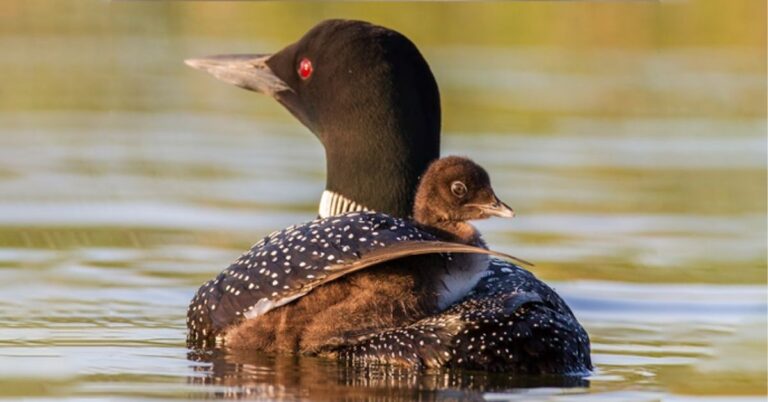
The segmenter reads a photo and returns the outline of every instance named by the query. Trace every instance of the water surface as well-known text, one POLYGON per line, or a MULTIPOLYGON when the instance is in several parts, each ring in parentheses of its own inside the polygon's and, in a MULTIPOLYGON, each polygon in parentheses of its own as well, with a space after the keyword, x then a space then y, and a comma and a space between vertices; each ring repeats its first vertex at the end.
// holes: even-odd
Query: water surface
POLYGON ((0 62, 6 81, 0 91, 0 358, 0 398, 141 400, 145 399, 254 398, 263 400, 416 399, 696 401, 763 400, 766 390, 766 205, 765 52, 755 48, 751 27, 729 26, 721 16, 750 11, 746 3, 732 2, 730 8, 668 6, 664 15, 704 15, 721 35, 697 37, 676 25, 649 24, 649 8, 617 9, 607 4, 593 11, 605 19, 620 18, 628 27, 602 23, 575 34, 555 29, 558 20, 587 18, 575 5, 477 5, 409 5, 413 11, 441 12, 442 18, 415 22, 390 5, 325 5, 309 10, 301 4, 112 4, 45 7, 41 2, 10 2, 0 5, 2 53, 0 62), (443 153, 469 155, 488 168, 499 194, 520 214, 513 220, 491 220, 478 224, 492 247, 536 262, 535 273, 559 290, 592 337, 595 372, 587 378, 515 378, 501 374, 455 371, 419 373, 388 368, 348 368, 320 359, 254 355, 192 354, 184 346, 186 305, 196 289, 266 233, 313 217, 324 183, 324 158, 318 141, 271 100, 220 84, 180 63, 184 57, 219 52, 272 50, 293 39, 317 19, 339 14, 393 25, 413 36, 431 63, 441 87, 445 116, 443 153), (478 26, 467 38, 441 34, 450 23, 478 26), (506 26, 509 19, 539 21, 538 26, 506 26), (611 42, 600 39, 603 32, 622 34, 611 42))

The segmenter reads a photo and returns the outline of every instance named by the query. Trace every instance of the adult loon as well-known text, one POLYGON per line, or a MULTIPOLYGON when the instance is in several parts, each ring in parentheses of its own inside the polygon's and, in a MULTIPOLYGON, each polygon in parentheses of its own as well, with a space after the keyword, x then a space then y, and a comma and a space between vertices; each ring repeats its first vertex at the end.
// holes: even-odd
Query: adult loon
POLYGON ((293 226, 269 236, 251 248, 218 276, 201 287, 191 304, 189 324, 192 329, 200 327, 207 338, 220 339, 230 349, 333 354, 337 349, 385 329, 401 326, 440 312, 463 296, 476 285, 488 265, 487 253, 498 254, 487 250, 479 232, 466 221, 494 216, 513 217, 513 211, 496 197, 484 168, 465 158, 447 157, 433 162, 420 182, 414 207, 414 222, 375 212, 352 212, 293 226))
MULTIPOLYGON (((438 87, 427 63, 413 43, 398 32, 362 21, 328 20, 318 24, 295 43, 274 54, 216 56, 186 60, 189 66, 206 71, 222 81, 271 96, 284 106, 317 136, 325 148, 327 167, 326 189, 321 198, 319 215, 325 217, 352 211, 376 211, 405 219, 412 211, 416 186, 430 162, 439 158, 440 122, 440 104, 438 87)), ((386 362, 431 367, 445 366, 524 374, 565 373, 584 373, 591 369, 589 338, 564 301, 549 287, 522 267, 491 257, 485 276, 465 298, 443 311, 410 324, 379 332, 338 349, 339 356, 353 362, 386 362)), ((188 325, 191 344, 200 346, 209 327, 188 325)), ((210 324, 215 317, 202 318, 210 324)), ((225 295, 220 290, 209 292, 225 295)))

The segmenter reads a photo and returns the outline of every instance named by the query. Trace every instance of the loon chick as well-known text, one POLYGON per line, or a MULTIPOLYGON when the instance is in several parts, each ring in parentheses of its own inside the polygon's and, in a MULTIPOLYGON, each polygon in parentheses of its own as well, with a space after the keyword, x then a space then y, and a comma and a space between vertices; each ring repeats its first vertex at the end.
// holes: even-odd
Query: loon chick
POLYGON ((434 162, 426 172, 419 186, 414 207, 415 222, 397 220, 383 214, 355 212, 290 228, 254 247, 220 275, 219 279, 203 286, 191 306, 189 319, 197 333, 223 338, 225 345, 235 349, 311 353, 329 350, 362 335, 410 323, 447 307, 466 294, 479 280, 488 263, 486 254, 499 254, 487 250, 477 230, 466 221, 494 216, 513 217, 514 211, 496 197, 485 170, 467 158, 447 157, 434 162), (240 312, 246 320, 220 324, 209 329, 200 319, 217 308, 209 296, 222 288, 235 296, 224 302, 249 307, 240 312), (392 265, 386 262, 419 254, 392 265), (275 289, 275 293, 265 297, 262 289, 275 289), (433 253, 452 251, 460 254, 438 255, 433 253), (316 257, 320 264, 310 258, 308 266, 307 255, 316 257))
MULTIPOLYGON (((327 20, 319 23, 294 43, 273 54, 221 55, 186 60, 188 66, 205 71, 222 81, 272 97, 292 114, 316 136, 325 149, 326 185, 319 207, 319 216, 326 217, 350 211, 368 210, 406 219, 412 212, 415 192, 419 179, 431 161, 439 158, 441 114, 439 89, 428 64, 413 42, 399 32, 363 21, 327 20)), ((363 342, 355 342, 339 353, 342 358, 364 362, 394 362, 415 366, 445 366, 526 374, 584 373, 591 369, 589 337, 565 302, 552 288, 518 265, 491 257, 486 273, 469 295, 446 310, 410 324, 382 331, 363 342)), ((200 320, 218 325, 240 319, 240 306, 230 304, 232 293, 214 289, 207 299, 221 308, 191 313, 200 320)), ((188 322, 190 334, 199 333, 201 322, 188 322)))

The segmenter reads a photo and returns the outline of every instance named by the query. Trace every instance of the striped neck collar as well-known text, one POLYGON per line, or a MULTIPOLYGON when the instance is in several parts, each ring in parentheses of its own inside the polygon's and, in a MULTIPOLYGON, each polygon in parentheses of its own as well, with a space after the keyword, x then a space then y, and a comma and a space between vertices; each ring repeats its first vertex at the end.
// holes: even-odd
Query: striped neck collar
POLYGON ((370 209, 347 198, 340 194, 325 189, 321 197, 319 208, 319 216, 322 218, 341 214, 354 211, 370 211, 370 209))

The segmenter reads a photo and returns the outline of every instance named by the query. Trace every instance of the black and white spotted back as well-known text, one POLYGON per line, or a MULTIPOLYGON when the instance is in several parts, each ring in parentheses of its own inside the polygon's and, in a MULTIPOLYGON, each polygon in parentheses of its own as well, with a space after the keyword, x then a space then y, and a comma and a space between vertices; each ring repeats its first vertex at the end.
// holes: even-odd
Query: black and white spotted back
POLYGON ((445 252, 479 252, 499 255, 494 252, 456 243, 441 242, 435 235, 422 229, 410 221, 375 212, 353 212, 342 215, 319 219, 303 224, 293 226, 271 234, 255 245, 216 277, 202 286, 191 301, 187 315, 188 341, 195 346, 210 346, 210 342, 225 328, 241 320, 256 317, 299 298, 318 286, 339 277, 374 264, 410 255, 445 252))

